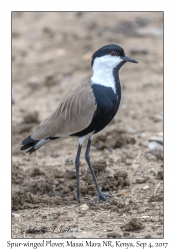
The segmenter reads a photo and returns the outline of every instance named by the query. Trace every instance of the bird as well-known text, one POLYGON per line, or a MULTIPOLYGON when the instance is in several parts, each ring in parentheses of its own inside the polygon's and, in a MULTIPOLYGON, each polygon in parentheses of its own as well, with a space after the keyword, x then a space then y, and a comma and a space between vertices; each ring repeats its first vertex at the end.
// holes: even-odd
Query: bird
POLYGON ((97 180, 90 158, 90 149, 93 135, 105 128, 112 120, 118 111, 121 99, 121 88, 119 76, 119 70, 126 62, 139 63, 134 59, 126 55, 125 54, 124 50, 121 46, 114 44, 107 44, 100 48, 92 55, 91 64, 93 75, 72 92, 62 101, 60 103, 56 109, 51 115, 41 122, 34 132, 22 141, 22 145, 20 149, 23 150, 29 149, 27 153, 31 154, 46 144, 53 141, 70 137, 78 137, 78 148, 75 160, 77 197, 77 202, 80 203, 80 157, 82 146, 86 138, 88 138, 86 150, 84 156, 93 178, 96 187, 97 197, 94 201, 97 203, 108 200, 113 195, 104 193, 102 192, 97 180))

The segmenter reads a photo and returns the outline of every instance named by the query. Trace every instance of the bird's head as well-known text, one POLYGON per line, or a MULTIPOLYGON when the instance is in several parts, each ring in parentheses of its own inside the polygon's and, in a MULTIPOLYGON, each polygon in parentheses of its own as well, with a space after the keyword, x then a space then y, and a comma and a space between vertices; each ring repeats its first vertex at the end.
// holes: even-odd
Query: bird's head
POLYGON ((98 68, 109 68, 113 69, 117 67, 118 67, 118 70, 124 63, 128 62, 137 63, 137 61, 130 57, 126 56, 124 51, 123 48, 117 45, 113 44, 108 44, 110 45, 106 45, 97 50, 92 56, 91 67, 92 65, 93 70, 98 70, 98 68))

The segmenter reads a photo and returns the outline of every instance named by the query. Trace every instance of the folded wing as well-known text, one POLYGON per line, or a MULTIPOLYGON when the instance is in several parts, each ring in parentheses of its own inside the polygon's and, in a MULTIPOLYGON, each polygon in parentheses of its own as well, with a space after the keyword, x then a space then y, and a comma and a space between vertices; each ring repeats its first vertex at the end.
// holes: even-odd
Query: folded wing
POLYGON ((86 128, 90 123, 93 117, 94 113, 96 109, 96 104, 95 100, 91 86, 91 82, 92 81, 88 80, 79 87, 65 98, 65 100, 61 102, 57 109, 51 114, 48 118, 41 122, 37 129, 32 133, 31 138, 35 140, 39 140, 50 137, 65 137, 78 132, 86 128))

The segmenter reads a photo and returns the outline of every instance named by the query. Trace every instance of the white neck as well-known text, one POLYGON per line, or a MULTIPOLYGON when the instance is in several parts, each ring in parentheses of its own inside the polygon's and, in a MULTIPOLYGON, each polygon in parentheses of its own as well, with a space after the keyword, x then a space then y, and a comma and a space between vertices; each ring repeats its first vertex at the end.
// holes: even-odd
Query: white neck
POLYGON ((119 57, 108 55, 107 54, 106 56, 95 58, 93 65, 93 71, 94 73, 92 77, 91 76, 92 84, 98 84, 102 85, 106 87, 111 87, 116 94, 116 92, 115 81, 113 73, 113 69, 123 60, 119 57))

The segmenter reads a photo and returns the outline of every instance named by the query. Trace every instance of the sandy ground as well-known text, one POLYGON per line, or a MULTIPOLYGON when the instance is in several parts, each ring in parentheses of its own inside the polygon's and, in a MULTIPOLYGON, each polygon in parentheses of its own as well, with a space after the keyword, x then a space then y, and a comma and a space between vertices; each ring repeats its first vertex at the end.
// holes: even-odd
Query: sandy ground
POLYGON ((12 147, 12 238, 163 238, 163 233, 163 14, 159 12, 61 12, 36 12, 30 13, 14 12, 12 16, 12 147), (96 194, 92 177, 83 157, 86 143, 83 148, 81 159, 81 204, 76 203, 76 180, 74 163, 78 142, 76 138, 53 142, 46 145, 30 156, 20 150, 21 141, 33 131, 41 121, 51 114, 65 96, 92 75, 90 64, 91 56, 97 49, 108 43, 120 44, 125 50, 126 54, 136 59, 140 64, 126 63, 120 71, 120 78, 122 86, 122 100, 118 113, 112 122, 102 131, 95 135, 91 149, 91 159, 100 185, 103 191, 114 194, 109 203, 102 201, 98 204, 89 204, 89 200, 93 199, 96 194))

